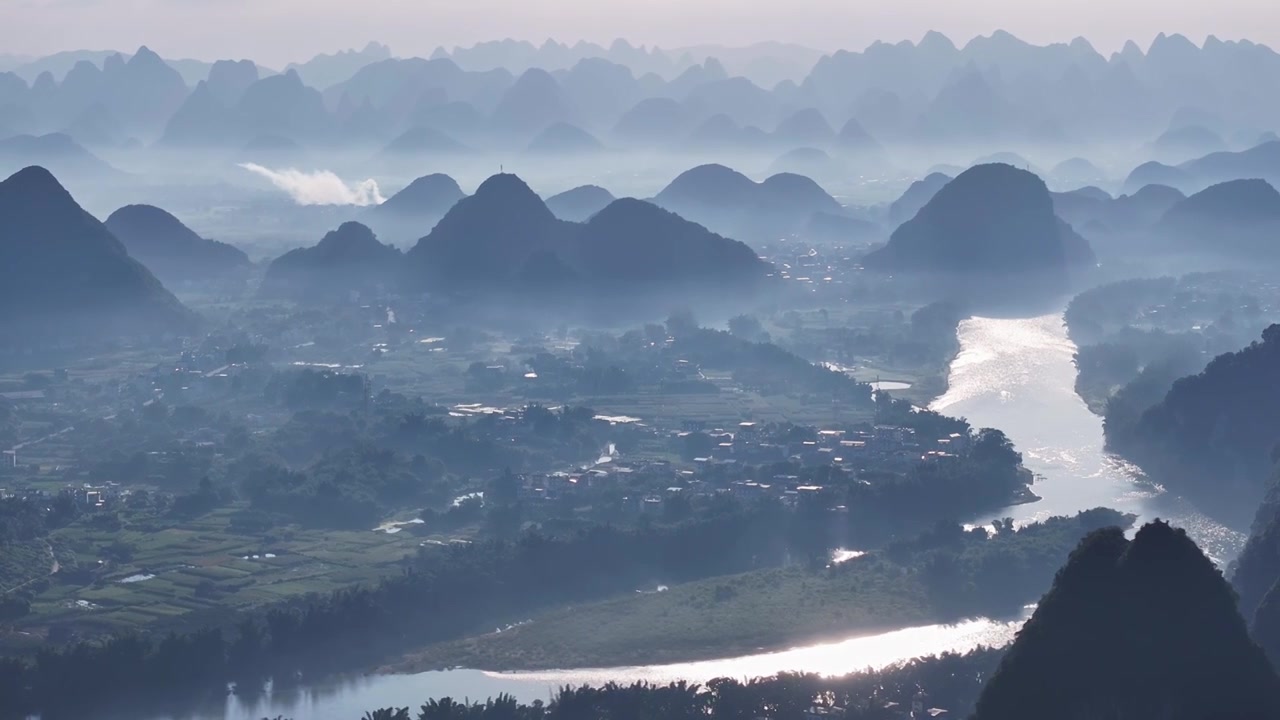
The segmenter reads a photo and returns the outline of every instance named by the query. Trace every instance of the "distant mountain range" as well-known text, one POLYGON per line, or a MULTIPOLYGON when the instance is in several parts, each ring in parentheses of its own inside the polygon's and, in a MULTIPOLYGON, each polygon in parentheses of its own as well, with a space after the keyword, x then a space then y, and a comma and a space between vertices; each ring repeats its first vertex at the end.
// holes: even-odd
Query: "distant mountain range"
POLYGON ((1172 166, 1153 161, 1134 169, 1124 182, 1125 191, 1131 192, 1151 183, 1171 186, 1188 193, 1193 193, 1213 185, 1233 180, 1255 178, 1264 180, 1273 185, 1280 185, 1280 141, 1269 140, 1245 150, 1233 152, 1229 151, 1214 152, 1172 166))
POLYGON ((85 341, 118 340, 140 335, 159 335, 190 332, 200 320, 177 300, 143 264, 131 257, 122 243, 104 225, 82 209, 51 173, 41 167, 28 167, 0 182, 0 265, 6 269, 6 281, 0 284, 0 322, 6 329, 1 344, 37 347, 44 345, 73 346, 85 341))
POLYGON ((1280 259, 1280 193, 1263 179, 1231 180, 1215 185, 1173 204, 1153 229, 1155 234, 1168 240, 1171 247, 1224 258, 1231 258, 1248 265, 1280 259))
POLYGON ((615 200, 580 224, 558 219, 544 202, 515 175, 501 174, 487 179, 474 194, 457 202, 431 232, 408 251, 406 281, 411 288, 480 298, 513 295, 554 299, 581 298, 604 292, 611 302, 663 292, 674 298, 699 293, 731 296, 759 288, 770 268, 742 243, 725 238, 647 202, 630 199, 615 200))
POLYGON ((198 146, 224 142, 217 129, 229 121, 240 145, 258 134, 279 134, 304 144, 331 141, 387 142, 412 127, 431 127, 465 143, 523 146, 549 126, 567 122, 607 145, 669 146, 717 135, 730 146, 770 148, 775 156, 799 148, 816 148, 834 156, 875 157, 881 147, 1111 142, 1147 143, 1149 158, 1168 163, 1261 141, 1280 117, 1280 98, 1266 90, 1280 75, 1280 54, 1253 42, 1210 39, 1198 47, 1180 35, 1158 36, 1145 51, 1133 43, 1106 57, 1083 40, 1038 47, 1000 31, 959 46, 935 32, 916 42, 876 43, 860 52, 843 50, 824 56, 807 49, 776 44, 739 49, 707 47, 680 52, 634 47, 620 40, 609 46, 500 42, 435 52, 430 59, 392 57, 389 48, 373 43, 361 50, 319 56, 277 75, 248 61, 198 64, 165 60, 143 47, 131 55, 76 52, 28 62, 0 76, 0 129, 36 135, 75 129, 82 143, 105 127, 118 127, 116 143, 136 138, 146 143, 165 133, 198 146), (268 83, 246 104, 244 95, 258 83, 268 83), (195 97, 203 81, 208 97, 195 97))
POLYGON ((844 207, 815 182, 804 176, 787 173, 776 174, 759 183, 734 170, 721 165, 710 164, 696 167, 681 174, 653 198, 654 203, 723 234, 752 242, 775 240, 806 228, 817 213, 833 216, 845 215, 844 207))

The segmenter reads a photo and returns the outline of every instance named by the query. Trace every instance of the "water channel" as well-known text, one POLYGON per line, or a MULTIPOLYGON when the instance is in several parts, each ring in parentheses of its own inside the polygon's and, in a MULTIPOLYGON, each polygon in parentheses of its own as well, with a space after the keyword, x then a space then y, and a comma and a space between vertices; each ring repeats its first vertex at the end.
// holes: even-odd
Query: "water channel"
MULTIPOLYGON (((976 427, 1002 428, 1024 454, 1025 465, 1040 477, 1032 489, 1043 499, 1035 503, 1010 507, 974 521, 982 524, 1003 516, 1025 523, 1103 505, 1135 514, 1143 521, 1160 517, 1186 528, 1205 551, 1222 564, 1239 552, 1245 536, 1212 521, 1141 479, 1134 468, 1104 451, 1101 419, 1091 413, 1074 392, 1073 344, 1066 335, 1061 314, 1021 319, 974 318, 961 323, 959 334, 961 350, 951 366, 949 391, 932 404, 934 410, 965 417, 976 427)), ((947 650, 964 651, 982 644, 1004 644, 1010 640, 1021 622, 980 619, 949 626, 926 626, 774 652, 707 661, 654 666, 511 673, 456 670, 403 675, 370 675, 264 697, 248 703, 231 695, 225 705, 186 717, 195 720, 253 720, 280 715, 298 720, 356 720, 368 709, 395 705, 415 708, 431 697, 483 699, 506 691, 523 701, 546 700, 558 686, 646 680, 703 682, 714 677, 748 678, 789 671, 841 674, 947 650)))

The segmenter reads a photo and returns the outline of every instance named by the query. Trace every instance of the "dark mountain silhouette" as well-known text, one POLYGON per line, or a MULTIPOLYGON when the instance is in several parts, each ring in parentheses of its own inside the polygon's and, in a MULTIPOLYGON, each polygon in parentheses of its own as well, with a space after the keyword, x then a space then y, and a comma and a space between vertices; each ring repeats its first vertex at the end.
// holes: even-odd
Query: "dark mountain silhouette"
POLYGON ((748 290, 764 279, 767 266, 748 248, 650 204, 628 199, 615 201, 581 224, 559 220, 517 176, 507 174, 491 176, 472 196, 462 199, 408 254, 410 288, 471 295, 504 294, 569 297, 585 292, 607 291, 610 298, 619 299, 662 291, 696 292, 715 287, 715 292, 733 295, 748 290))
POLYGON ((250 262, 246 254, 234 246, 200 237, 170 213, 151 205, 129 205, 121 208, 112 213, 103 224, 121 241, 131 256, 143 264, 168 287, 176 287, 187 283, 226 279, 249 268, 250 262))
POLYGON ((454 179, 445 174, 431 174, 416 179, 399 192, 391 196, 384 202, 365 211, 362 220, 381 238, 394 245, 409 245, 427 234, 452 206, 466 196, 454 179))
POLYGON ((458 201, 433 229, 408 252, 406 257, 410 268, 409 286, 458 292, 479 291, 512 282, 527 259, 540 253, 557 254, 567 232, 567 225, 555 217, 538 196, 514 174, 500 174, 488 178, 472 195, 458 201))
POLYGON ((78 345, 86 341, 114 340, 120 337, 190 331, 198 324, 196 316, 180 304, 141 263, 130 257, 122 244, 106 227, 82 209, 47 169, 29 166, 0 183, 0 265, 6 269, 6 281, 0 284, 0 324, 7 328, 1 343, 33 347, 45 344, 78 345))
POLYGON ((571 264, 587 277, 611 287, 615 283, 636 289, 680 287, 690 290, 702 287, 713 290, 723 288, 731 293, 760 282, 765 274, 765 263, 743 243, 713 234, 703 227, 648 202, 629 198, 615 201, 596 214, 580 228, 571 264))
POLYGON ((1280 259, 1280 194, 1264 180, 1231 180, 1212 186, 1173 205, 1155 227, 1156 233, 1166 238, 1171 246, 1253 263, 1265 259, 1280 259))
POLYGON ((338 229, 328 233, 313 247, 295 249, 274 260, 268 267, 259 292, 261 297, 311 302, 347 302, 353 296, 368 296, 377 294, 390 285, 403 260, 402 254, 393 247, 382 244, 368 227, 356 222, 345 222, 338 229))
POLYGON ((616 199, 609 191, 601 187, 593 185, 584 185, 555 195, 546 199, 546 205, 558 219, 576 222, 584 222, 611 203, 616 199))
POLYGON ((1071 720, 1084 717, 1140 717, 1260 719, 1280 714, 1280 681, 1260 648, 1251 641, 1230 589, 1215 566, 1182 531, 1159 521, 1143 526, 1129 542, 1118 527, 1097 531, 1082 540, 1004 657, 977 702, 974 720, 1071 720))
POLYGON ((912 218, 933 198, 935 194, 949 183, 953 178, 946 174, 934 172, 920 180, 914 181, 907 189, 901 197, 890 205, 888 212, 888 219, 891 225, 896 226, 912 218))
POLYGON ((360 52, 353 49, 330 54, 320 54, 303 64, 291 63, 284 69, 296 71, 305 83, 310 86, 323 89, 349 79, 357 72, 370 64, 389 59, 392 54, 387 46, 371 41, 360 52))
MULTIPOLYGON (((1224 354, 1211 361, 1200 374, 1177 380, 1163 399, 1130 424, 1123 424, 1108 417, 1105 427, 1108 445, 1135 462, 1169 489, 1196 500, 1197 506, 1239 525, 1245 523, 1257 507, 1273 463, 1272 453, 1280 436, 1280 325, 1272 325, 1262 333, 1262 340, 1238 352, 1224 354)), ((1257 602, 1256 592, 1249 601, 1257 602)))
POLYGON ((1237 593, 1240 612, 1247 619, 1252 620, 1253 635, 1266 651, 1273 664, 1280 660, 1280 627, 1276 604, 1280 599, 1280 591, 1276 590, 1280 575, 1280 465, 1272 469, 1266 493, 1254 517, 1249 538, 1241 554, 1232 565, 1232 585, 1237 593))
MULTIPOLYGON (((972 167, 942 188, 918 213, 892 233, 887 245, 863 258, 867 269, 896 273, 919 273, 949 276, 968 286, 964 278, 982 278, 984 283, 997 285, 985 289, 995 294, 1009 289, 1015 299, 1023 291, 1061 292, 1068 287, 1070 269, 1081 269, 1095 263, 1087 242, 1055 215, 1051 197, 1042 180, 1031 173, 1002 163, 972 167)), ((981 284, 972 284, 971 290, 982 293, 981 284)))
POLYGON ((559 155, 574 155, 594 153, 604 149, 599 141, 589 133, 574 125, 563 122, 556 122, 538 133, 528 145, 527 151, 534 154, 559 155))
POLYGON ((844 214, 842 206, 808 177, 787 173, 773 175, 761 183, 755 183, 744 175, 724 166, 711 164, 697 167, 683 173, 675 179, 654 198, 653 202, 682 216, 729 236, 755 241, 771 240, 806 228, 814 213, 844 214))
POLYGON ((690 218, 704 208, 717 208, 738 207, 753 200, 757 192, 757 184, 748 177, 723 165, 711 164, 696 167, 683 173, 676 178, 655 197, 655 203, 690 218))

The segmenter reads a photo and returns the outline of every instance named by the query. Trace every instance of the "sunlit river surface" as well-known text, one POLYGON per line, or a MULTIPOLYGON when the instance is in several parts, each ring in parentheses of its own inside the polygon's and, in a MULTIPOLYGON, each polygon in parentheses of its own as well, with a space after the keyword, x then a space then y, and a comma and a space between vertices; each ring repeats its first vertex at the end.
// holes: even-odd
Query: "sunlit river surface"
MULTIPOLYGON (((934 403, 933 409, 967 418, 975 427, 995 427, 1004 430, 1024 454, 1026 465, 1040 477, 1033 489, 1043 498, 1040 502, 1008 508, 975 522, 1010 516, 1023 523, 1103 505, 1136 514, 1143 520, 1160 517, 1184 527, 1220 563, 1237 554, 1245 537, 1212 521, 1137 479, 1134 468, 1104 452, 1101 422, 1074 393, 1073 343, 1067 338, 1060 313, 1029 319, 976 318, 963 322, 959 330, 961 351, 952 365, 949 391, 934 403)), ((525 673, 495 673, 467 670, 362 677, 268 696, 249 704, 231 696, 225 705, 191 717, 201 720, 253 720, 280 715, 298 720, 356 720, 365 710, 392 705, 416 708, 430 696, 481 699, 506 691, 524 701, 547 698, 558 685, 587 683, 686 680, 699 683, 715 677, 750 678, 788 670, 840 674, 938 652, 1007 643, 1021 621, 976 620, 952 626, 927 626, 776 652, 698 662, 656 666, 565 670, 525 673)))

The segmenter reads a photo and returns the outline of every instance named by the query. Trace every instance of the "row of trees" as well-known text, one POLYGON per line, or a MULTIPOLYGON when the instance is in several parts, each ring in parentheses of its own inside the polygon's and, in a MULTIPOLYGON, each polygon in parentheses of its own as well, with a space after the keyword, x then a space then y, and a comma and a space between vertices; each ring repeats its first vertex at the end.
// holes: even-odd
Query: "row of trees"
POLYGON ((751 720, 758 717, 773 720, 801 720, 814 709, 840 708, 846 718, 876 720, 898 717, 918 702, 924 709, 941 708, 950 711, 950 717, 964 717, 972 709, 983 684, 1000 659, 1001 651, 984 648, 965 654, 950 654, 918 659, 880 670, 835 677, 790 673, 744 681, 719 677, 704 685, 676 682, 664 685, 645 683, 623 684, 609 683, 596 687, 564 687, 547 704, 539 700, 525 704, 506 694, 485 701, 463 702, 447 697, 429 700, 416 709, 390 707, 367 712, 362 720, 598 720, 602 718, 668 718, 672 720, 751 720))

